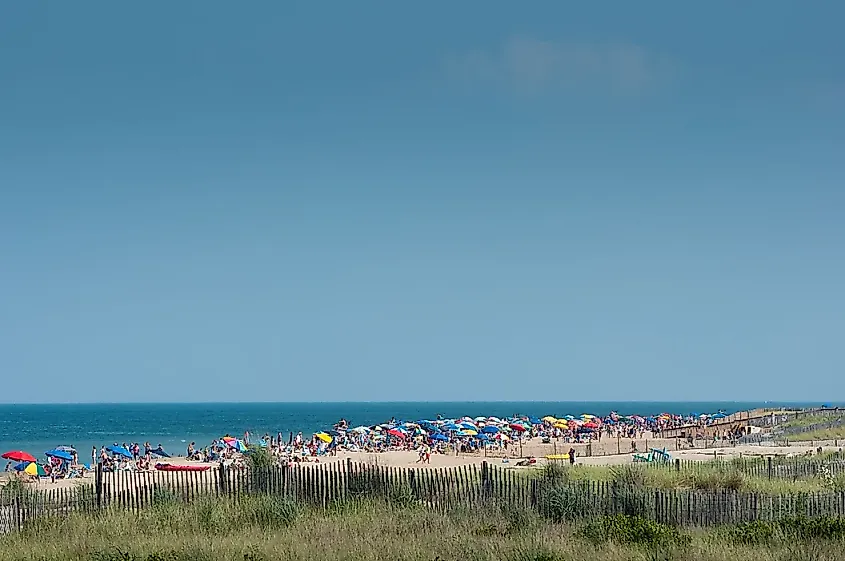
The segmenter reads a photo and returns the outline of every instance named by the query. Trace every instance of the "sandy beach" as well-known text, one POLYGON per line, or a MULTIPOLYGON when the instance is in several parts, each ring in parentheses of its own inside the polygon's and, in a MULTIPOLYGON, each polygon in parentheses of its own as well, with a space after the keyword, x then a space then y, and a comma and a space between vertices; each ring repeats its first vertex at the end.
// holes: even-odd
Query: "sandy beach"
MULTIPOLYGON (((522 469, 516 465, 520 459, 532 457, 537 459, 537 467, 550 462, 545 457, 556 450, 560 453, 571 447, 576 448, 578 464, 598 466, 632 464, 634 459, 631 450, 631 439, 624 439, 618 444, 629 451, 618 455, 616 439, 593 443, 589 445, 579 444, 543 444, 540 438, 535 438, 523 443, 521 457, 518 445, 508 450, 509 456, 478 453, 468 454, 432 454, 430 464, 424 465, 418 463, 418 454, 414 451, 394 450, 378 453, 340 451, 334 456, 321 456, 318 460, 296 464, 304 467, 336 464, 349 460, 356 464, 374 465, 391 468, 432 469, 477 465, 486 462, 505 468, 522 469)), ((784 446, 745 445, 674 450, 677 443, 675 439, 644 439, 635 441, 640 452, 651 448, 666 449, 673 459, 702 462, 742 457, 781 456, 787 457, 814 454, 819 446, 811 446, 807 443, 784 446)), ((51 482, 47 477, 29 485, 40 490, 69 489, 79 485, 94 484, 95 474, 89 471, 84 477, 67 480, 63 479, 51 482)), ((151 471, 141 473, 125 472, 120 479, 127 484, 146 482, 178 482, 178 476, 168 472, 151 471)), ((174 457, 167 460, 171 465, 203 465, 182 457, 174 457)), ((213 477, 212 472, 220 467, 218 463, 212 463, 208 473, 209 482, 213 477)), ((826 451, 840 450, 831 443, 821 447, 826 451)), ((117 480, 108 474, 109 480, 117 480)))

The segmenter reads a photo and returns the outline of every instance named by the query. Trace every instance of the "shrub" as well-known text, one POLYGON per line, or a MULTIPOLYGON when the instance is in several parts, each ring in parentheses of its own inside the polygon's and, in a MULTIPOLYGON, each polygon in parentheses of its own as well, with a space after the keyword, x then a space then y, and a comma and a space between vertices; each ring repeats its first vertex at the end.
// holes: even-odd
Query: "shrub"
POLYGON ((840 540, 845 538, 845 519, 837 517, 825 516, 813 518, 799 517, 781 519, 777 522, 782 533, 788 538, 806 540, 840 540))
POLYGON ((585 502, 579 489, 575 486, 558 484, 541 489, 538 500, 539 511, 542 516, 554 522, 573 521, 585 512, 585 502))
POLYGON ((727 531, 727 536, 732 542, 743 545, 763 545, 771 543, 774 539, 776 535, 776 528, 772 523, 761 521, 751 521, 753 522, 742 523, 732 528, 727 531))
POLYGON ((604 517, 587 524, 578 531, 580 536, 595 544, 610 542, 621 544, 628 544, 641 545, 655 548, 669 546, 688 546, 692 538, 680 532, 677 528, 656 522, 640 516, 620 515, 604 517))

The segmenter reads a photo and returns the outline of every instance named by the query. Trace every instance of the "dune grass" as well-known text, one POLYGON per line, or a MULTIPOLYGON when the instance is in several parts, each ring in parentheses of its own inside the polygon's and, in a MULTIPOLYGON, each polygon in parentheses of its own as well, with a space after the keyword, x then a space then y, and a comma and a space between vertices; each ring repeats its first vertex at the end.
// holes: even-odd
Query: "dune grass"
POLYGON ((845 418, 845 412, 841 415, 812 415, 796 417, 784 423, 777 425, 781 428, 800 428, 820 424, 824 424, 838 421, 845 418))
POLYGON ((819 441, 817 442, 828 441, 845 440, 845 426, 833 427, 835 428, 820 429, 801 433, 791 434, 787 437, 790 442, 796 442, 819 441))
POLYGON ((750 526, 702 532, 679 530, 634 517, 617 517, 574 524, 555 524, 542 519, 532 512, 505 507, 490 507, 485 510, 454 510, 442 514, 421 508, 393 506, 371 502, 346 503, 326 510, 306 509, 273 497, 252 497, 238 501, 203 501, 189 505, 166 501, 138 514, 116 511, 58 519, 43 519, 19 532, 0 537, 0 561, 270 561, 274 560, 371 561, 478 561, 681 560, 721 561, 752 558, 758 561, 782 561, 798 559, 845 560, 841 531, 828 531, 819 539, 797 539, 778 534, 778 528, 750 526))
POLYGON ((812 493, 830 491, 845 491, 845 473, 829 479, 819 476, 800 478, 770 478, 760 475, 748 475, 742 471, 740 462, 703 462, 695 469, 683 469, 679 471, 668 468, 649 467, 640 465, 616 466, 597 466, 577 465, 572 467, 559 464, 550 464, 546 469, 560 472, 558 476, 568 481, 578 482, 587 481, 612 482, 622 477, 635 477, 640 486, 666 490, 707 490, 722 489, 776 495, 799 493, 812 493))

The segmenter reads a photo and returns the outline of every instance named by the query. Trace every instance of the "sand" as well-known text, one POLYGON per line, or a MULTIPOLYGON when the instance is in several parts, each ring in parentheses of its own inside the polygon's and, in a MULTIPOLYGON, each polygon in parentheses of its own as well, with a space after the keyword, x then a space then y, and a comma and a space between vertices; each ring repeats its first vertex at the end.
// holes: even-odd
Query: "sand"
MULTIPOLYGON (((481 463, 485 461, 502 467, 519 469, 516 465, 520 458, 535 457, 539 466, 546 463, 545 455, 557 453, 566 453, 571 446, 577 450, 577 463, 585 465, 619 465, 632 463, 631 439, 621 439, 618 443, 615 438, 593 443, 591 447, 583 444, 572 445, 564 443, 543 444, 538 437, 523 444, 521 456, 519 445, 509 447, 507 458, 502 454, 433 454, 429 465, 417 464, 418 454, 413 451, 392 451, 380 453, 352 452, 339 452, 337 456, 321 457, 319 462, 307 462, 299 465, 308 466, 324 465, 347 461, 348 457, 352 462, 389 467, 408 468, 447 468, 481 463), (618 449, 624 453, 615 453, 618 449)), ((712 441, 707 443, 708 448, 699 440, 697 448, 687 448, 674 439, 643 439, 636 441, 638 451, 645 452, 650 448, 666 448, 673 458, 694 461, 705 461, 738 457, 767 456, 792 456, 813 454, 818 446, 797 443, 789 446, 773 446, 747 445, 715 447, 712 441)), ((84 478, 52 482, 46 478, 32 486, 42 490, 71 488, 77 485, 94 482, 94 472, 88 472, 84 478)), ((143 481, 169 481, 175 476, 171 473, 151 472, 136 477, 130 476, 122 478, 126 484, 143 481)), ((166 460, 172 465, 197 465, 180 456, 166 460)), ((824 450, 836 450, 832 442, 824 450)), ((207 472, 210 482, 214 474, 207 472)), ((212 464, 212 470, 217 469, 217 464, 212 464)))

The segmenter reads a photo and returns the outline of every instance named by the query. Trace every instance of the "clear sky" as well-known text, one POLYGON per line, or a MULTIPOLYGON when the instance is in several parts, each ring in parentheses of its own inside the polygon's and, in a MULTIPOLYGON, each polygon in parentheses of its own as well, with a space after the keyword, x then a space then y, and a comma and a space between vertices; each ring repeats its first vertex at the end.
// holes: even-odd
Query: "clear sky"
POLYGON ((88 401, 618 399, 845 400, 845 40, 842 1, 580 2, 181 2, 4 2, 0 18, 0 402, 88 401))

